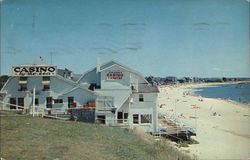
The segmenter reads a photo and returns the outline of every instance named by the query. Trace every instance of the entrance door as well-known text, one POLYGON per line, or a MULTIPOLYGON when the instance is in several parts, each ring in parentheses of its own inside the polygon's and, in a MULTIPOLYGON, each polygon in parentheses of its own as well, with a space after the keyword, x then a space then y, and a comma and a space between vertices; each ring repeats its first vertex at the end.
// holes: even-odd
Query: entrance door
POLYGON ((46 107, 48 108, 52 108, 52 97, 47 97, 46 100, 46 107))
POLYGON ((117 123, 123 123, 123 112, 118 112, 117 117, 117 123))
MULTIPOLYGON (((19 99, 18 97, 18 106, 20 106, 24 107, 24 98, 20 97, 19 99)), ((22 109, 24 108, 18 107, 18 109, 22 109)))
POLYGON ((74 106, 74 97, 68 97, 68 108, 73 108, 74 106))
POLYGON ((16 98, 10 98, 10 104, 14 104, 12 105, 10 105, 10 109, 16 109, 16 105, 15 107, 16 103, 16 98))

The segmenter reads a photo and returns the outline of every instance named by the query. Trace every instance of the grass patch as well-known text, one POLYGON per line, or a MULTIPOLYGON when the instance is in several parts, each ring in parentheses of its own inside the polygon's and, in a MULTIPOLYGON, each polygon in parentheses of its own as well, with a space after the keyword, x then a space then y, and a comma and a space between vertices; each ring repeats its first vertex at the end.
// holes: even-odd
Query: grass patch
POLYGON ((174 148, 168 145, 166 141, 155 141, 151 136, 144 134, 140 134, 123 129, 79 122, 66 121, 47 119, 36 117, 20 115, 14 112, 0 111, 1 118, 0 139, 1 157, 5 159, 18 160, 31 160, 35 159, 48 160, 56 159, 61 160, 72 160, 87 159, 104 160, 102 159, 117 160, 125 159, 134 160, 149 160, 153 159, 166 160, 185 160, 190 158, 179 152, 174 148))

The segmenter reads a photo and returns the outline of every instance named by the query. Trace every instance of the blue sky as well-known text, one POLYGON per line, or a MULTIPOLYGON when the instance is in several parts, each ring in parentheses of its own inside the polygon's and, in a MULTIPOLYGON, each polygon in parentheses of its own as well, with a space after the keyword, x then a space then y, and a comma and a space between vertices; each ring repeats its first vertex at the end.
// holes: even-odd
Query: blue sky
POLYGON ((112 60, 118 61, 140 72, 146 76, 150 75, 159 76, 178 76, 219 77, 223 76, 232 77, 250 77, 249 38, 249 3, 245 0, 76 0, 72 1, 66 0, 1 0, 1 10, 1 74, 11 74, 11 66, 27 63, 31 63, 41 55, 46 63, 51 64, 51 53, 52 55, 52 62, 60 68, 67 68, 72 70, 77 73, 83 73, 95 66, 96 57, 100 57, 102 63, 112 60))

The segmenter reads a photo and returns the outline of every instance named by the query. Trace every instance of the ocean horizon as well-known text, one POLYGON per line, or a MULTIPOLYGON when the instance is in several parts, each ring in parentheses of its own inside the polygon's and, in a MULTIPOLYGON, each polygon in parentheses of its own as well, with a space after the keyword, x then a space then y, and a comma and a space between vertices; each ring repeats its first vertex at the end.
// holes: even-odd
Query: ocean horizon
POLYGON ((237 102, 245 104, 250 105, 250 82, 246 83, 242 82, 244 83, 234 84, 218 84, 210 86, 206 86, 197 88, 194 90, 194 95, 209 98, 219 98, 236 101, 237 102))

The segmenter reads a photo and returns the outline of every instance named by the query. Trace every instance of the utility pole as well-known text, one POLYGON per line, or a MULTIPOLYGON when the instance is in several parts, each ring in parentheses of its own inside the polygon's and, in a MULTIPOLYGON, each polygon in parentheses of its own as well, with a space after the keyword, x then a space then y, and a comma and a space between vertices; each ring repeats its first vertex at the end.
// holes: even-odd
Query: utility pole
POLYGON ((197 133, 197 109, 195 109, 195 127, 197 133))
POLYGON ((50 52, 50 64, 52 64, 52 56, 53 52, 50 52))
MULTIPOLYGON (((2 66, 1 61, 2 63, 2 58, 1 45, 1 37, 0 40, 0 75, 2 75, 1 70, 2 70, 2 66)), ((1 34, 1 33, 0 32, 0 34, 1 34)))
POLYGON ((177 100, 175 98, 175 117, 176 115, 176 106, 177 100))
POLYGON ((34 117, 35 105, 35 86, 33 89, 33 99, 32 112, 33 117, 34 117))
MULTIPOLYGON (((1 47, 2 49, 1 44, 1 37, 0 35, 0 71, 0 75, 2 75, 2 71, 1 73, 2 67, 2 54, 1 47)), ((2 16, 2 4, 0 1, 0 20, 2 16)), ((0 34, 1 35, 3 34, 1 34, 2 30, 2 23, 0 23, 0 34)))

